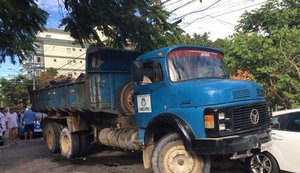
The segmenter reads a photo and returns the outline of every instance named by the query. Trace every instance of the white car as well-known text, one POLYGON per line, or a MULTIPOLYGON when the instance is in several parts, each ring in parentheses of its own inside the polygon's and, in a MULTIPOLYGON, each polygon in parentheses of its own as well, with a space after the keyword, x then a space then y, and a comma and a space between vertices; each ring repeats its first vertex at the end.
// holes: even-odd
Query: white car
POLYGON ((285 171, 296 173, 300 173, 300 109, 292 109, 288 110, 273 112, 272 123, 272 129, 270 133, 272 140, 271 142, 272 146, 269 150, 261 153, 258 153, 246 160, 246 162, 250 172, 255 173, 279 173, 280 170, 285 171))

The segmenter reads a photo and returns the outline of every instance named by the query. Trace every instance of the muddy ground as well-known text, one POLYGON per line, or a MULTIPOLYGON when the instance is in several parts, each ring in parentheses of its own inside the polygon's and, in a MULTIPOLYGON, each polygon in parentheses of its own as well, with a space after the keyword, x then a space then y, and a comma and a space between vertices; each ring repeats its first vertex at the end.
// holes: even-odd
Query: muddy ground
MULTIPOLYGON (((144 170, 142 162, 142 157, 141 153, 126 152, 105 147, 91 147, 89 150, 89 155, 83 158, 65 159, 59 154, 53 154, 48 151, 45 141, 40 138, 36 138, 29 142, 22 140, 18 140, 18 144, 14 145, 8 145, 6 140, 6 145, 0 147, 0 172, 3 173, 64 173, 151 173, 151 170, 144 170)), ((212 170, 212 173, 239 173, 246 172, 241 164, 237 164, 233 169, 224 171, 216 170, 212 170)))

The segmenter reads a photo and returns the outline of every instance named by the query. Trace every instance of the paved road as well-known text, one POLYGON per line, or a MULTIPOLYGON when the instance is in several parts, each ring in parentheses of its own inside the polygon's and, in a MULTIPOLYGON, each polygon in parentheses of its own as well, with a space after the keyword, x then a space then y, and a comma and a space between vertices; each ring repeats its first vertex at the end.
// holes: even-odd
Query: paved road
MULTIPOLYGON (((53 154, 49 152, 44 141, 40 139, 34 139, 33 141, 27 142, 23 140, 19 140, 17 145, 11 146, 6 145, 0 147, 0 173, 53 173, 92 173, 96 172, 103 173, 151 173, 151 170, 144 170, 142 163, 142 157, 141 153, 134 153, 114 150, 107 148, 103 148, 99 147, 95 148, 91 148, 88 157, 85 158, 65 159, 58 154, 53 154)), ((235 170, 221 171, 215 170, 211 173, 240 173, 245 172, 241 166, 236 166, 235 170)))

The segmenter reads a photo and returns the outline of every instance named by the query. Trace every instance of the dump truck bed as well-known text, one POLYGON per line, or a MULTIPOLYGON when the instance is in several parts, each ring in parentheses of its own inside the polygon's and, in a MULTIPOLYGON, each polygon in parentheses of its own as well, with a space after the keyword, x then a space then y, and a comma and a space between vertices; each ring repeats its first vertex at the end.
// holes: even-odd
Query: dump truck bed
POLYGON ((82 111, 87 110, 89 109, 87 99, 87 94, 83 91, 86 91, 86 85, 84 81, 80 81, 82 82, 75 82, 67 84, 51 87, 37 90, 33 91, 32 102, 33 106, 33 110, 42 112, 61 111, 65 112, 70 111, 82 111))
POLYGON ((86 61, 86 75, 83 81, 69 83, 57 85, 33 91, 31 97, 31 101, 33 105, 33 110, 41 112, 77 112, 75 111, 105 112, 115 114, 119 114, 120 112, 117 108, 116 100, 119 100, 119 95, 122 88, 125 84, 131 81, 131 64, 141 53, 139 52, 99 47, 92 47, 87 50, 86 61))

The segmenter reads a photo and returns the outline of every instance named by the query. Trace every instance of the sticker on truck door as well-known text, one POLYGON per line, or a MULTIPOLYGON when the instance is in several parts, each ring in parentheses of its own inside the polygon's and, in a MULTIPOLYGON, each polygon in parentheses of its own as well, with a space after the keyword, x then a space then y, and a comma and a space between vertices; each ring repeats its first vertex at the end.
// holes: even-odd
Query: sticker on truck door
POLYGON ((138 113, 150 113, 152 112, 151 103, 151 99, 150 94, 145 94, 147 95, 137 95, 137 99, 138 113))

